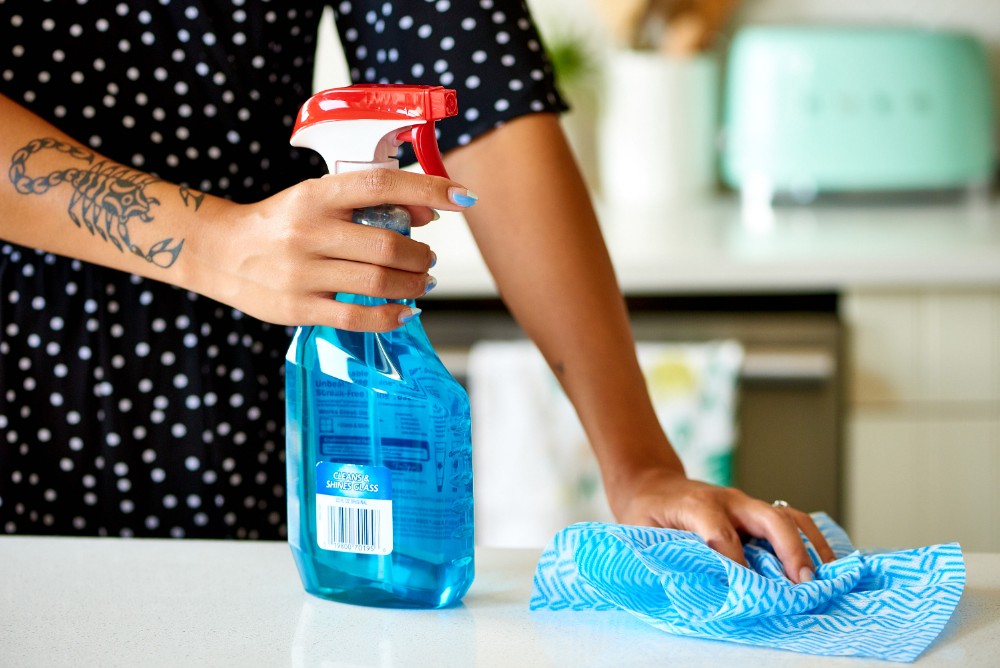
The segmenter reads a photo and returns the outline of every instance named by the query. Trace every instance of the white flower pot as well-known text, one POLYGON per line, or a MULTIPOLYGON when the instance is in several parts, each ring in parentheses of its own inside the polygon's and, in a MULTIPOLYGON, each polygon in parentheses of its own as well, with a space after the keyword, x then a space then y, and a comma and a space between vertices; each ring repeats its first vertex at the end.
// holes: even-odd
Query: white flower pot
POLYGON ((718 110, 718 68, 715 60, 708 54, 676 59, 652 52, 619 51, 611 54, 607 62, 601 112, 598 124, 599 178, 605 203, 613 207, 623 205, 631 209, 645 209, 708 198, 716 188, 716 141, 718 110))

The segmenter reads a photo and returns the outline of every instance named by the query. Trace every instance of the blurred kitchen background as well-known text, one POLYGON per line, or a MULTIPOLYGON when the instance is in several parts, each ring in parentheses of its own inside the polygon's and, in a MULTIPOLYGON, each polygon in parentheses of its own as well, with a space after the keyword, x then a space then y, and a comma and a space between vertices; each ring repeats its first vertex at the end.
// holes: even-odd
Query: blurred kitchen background
MULTIPOLYGON (((958 540, 969 551, 1000 551, 1000 204, 997 199, 997 92, 1000 88, 1000 1, 983 0, 529 0, 572 110, 563 123, 593 194, 633 319, 639 352, 658 413, 692 476, 735 486, 768 500, 780 498, 806 511, 823 510, 845 525, 858 546, 899 548, 958 540)), ((540 546, 561 526, 584 519, 611 519, 584 433, 541 357, 508 316, 466 228, 454 215, 414 233, 437 250, 439 287, 422 302, 425 326, 449 368, 469 386, 473 407, 478 542, 485 545, 540 546)), ((318 55, 317 89, 348 83, 342 53, 327 15, 318 55)))

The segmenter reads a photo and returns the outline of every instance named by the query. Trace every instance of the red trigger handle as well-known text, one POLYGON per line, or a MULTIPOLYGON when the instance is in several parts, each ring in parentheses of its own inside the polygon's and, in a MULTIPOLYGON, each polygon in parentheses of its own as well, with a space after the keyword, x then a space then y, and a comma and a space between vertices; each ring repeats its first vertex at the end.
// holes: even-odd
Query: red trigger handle
POLYGON ((397 139, 412 142, 416 157, 425 174, 449 178, 441 157, 436 138, 434 121, 430 121, 415 126, 397 135, 397 139))

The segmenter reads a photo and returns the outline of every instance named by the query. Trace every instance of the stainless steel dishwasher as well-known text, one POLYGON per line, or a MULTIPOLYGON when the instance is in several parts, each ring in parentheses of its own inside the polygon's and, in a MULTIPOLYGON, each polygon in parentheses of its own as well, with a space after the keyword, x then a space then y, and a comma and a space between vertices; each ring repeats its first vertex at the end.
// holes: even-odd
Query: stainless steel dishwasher
MULTIPOLYGON (((731 338, 743 344, 745 356, 739 382, 738 440, 734 460, 733 483, 751 495, 767 500, 784 499, 806 511, 824 510, 836 519, 842 520, 842 452, 843 330, 837 314, 837 295, 772 295, 635 297, 627 299, 636 341, 657 342, 697 342, 731 338)), ((420 303, 426 312, 423 322, 430 338, 453 374, 464 383, 469 347, 478 340, 508 340, 526 337, 499 300, 426 299, 420 303)))

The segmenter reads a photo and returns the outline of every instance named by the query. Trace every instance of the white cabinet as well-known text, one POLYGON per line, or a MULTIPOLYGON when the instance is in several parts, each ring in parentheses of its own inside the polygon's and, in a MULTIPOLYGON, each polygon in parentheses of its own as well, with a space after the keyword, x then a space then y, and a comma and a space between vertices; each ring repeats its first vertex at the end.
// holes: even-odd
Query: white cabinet
POLYGON ((848 334, 848 383, 845 467, 846 523, 856 544, 868 547, 904 547, 958 540, 969 551, 1000 551, 1000 288, 943 290, 869 290, 849 292, 841 303, 848 334))

